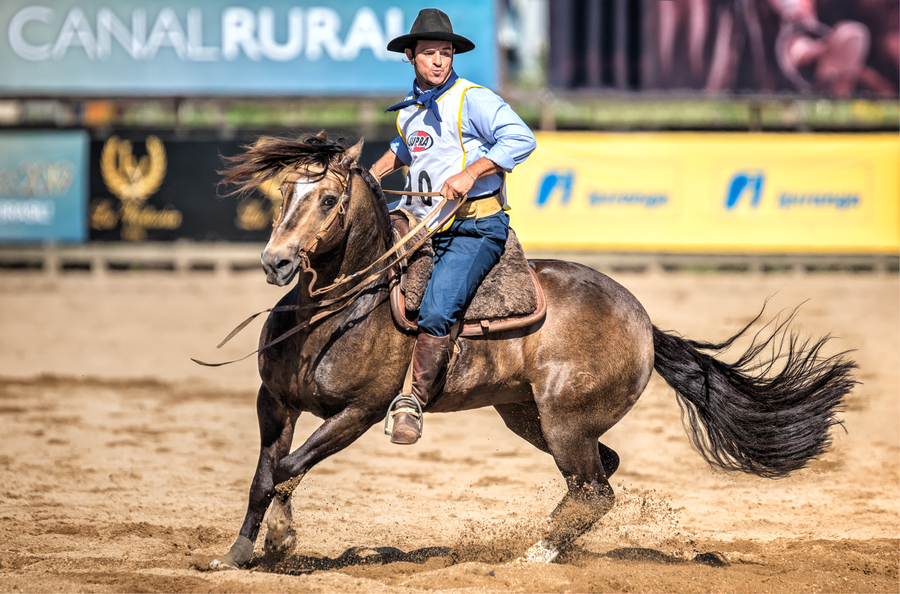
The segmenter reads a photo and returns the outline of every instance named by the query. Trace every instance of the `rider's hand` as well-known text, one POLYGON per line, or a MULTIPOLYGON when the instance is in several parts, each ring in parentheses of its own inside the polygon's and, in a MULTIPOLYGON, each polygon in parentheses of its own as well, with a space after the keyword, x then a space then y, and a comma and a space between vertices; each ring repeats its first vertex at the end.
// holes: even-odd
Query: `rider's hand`
POLYGON ((474 184, 474 178, 465 169, 447 179, 441 190, 441 197, 449 199, 458 199, 468 194, 474 184))
POLYGON ((382 181, 382 176, 377 173, 374 165, 373 167, 369 169, 369 172, 374 178, 378 183, 380 186, 382 181))

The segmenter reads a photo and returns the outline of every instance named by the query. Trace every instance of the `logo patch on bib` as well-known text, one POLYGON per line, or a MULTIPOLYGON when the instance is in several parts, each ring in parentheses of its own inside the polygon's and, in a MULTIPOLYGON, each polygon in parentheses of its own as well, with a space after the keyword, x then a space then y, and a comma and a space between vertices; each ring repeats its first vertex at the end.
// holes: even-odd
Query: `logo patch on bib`
POLYGON ((407 139, 407 146, 411 152, 418 152, 426 150, 433 145, 433 139, 426 131, 417 131, 410 134, 407 139))

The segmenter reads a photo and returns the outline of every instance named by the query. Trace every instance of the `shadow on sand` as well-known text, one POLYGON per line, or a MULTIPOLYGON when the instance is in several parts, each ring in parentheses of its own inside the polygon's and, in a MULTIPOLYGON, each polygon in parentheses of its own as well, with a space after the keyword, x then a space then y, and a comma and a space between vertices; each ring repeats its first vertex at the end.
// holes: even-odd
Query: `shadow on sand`
MULTIPOLYGON (((470 550, 462 551, 458 548, 444 547, 425 547, 408 552, 392 547, 380 547, 372 548, 359 546, 350 548, 336 558, 306 555, 289 555, 277 560, 256 557, 247 568, 257 571, 294 575, 308 574, 317 571, 337 570, 348 567, 371 565, 383 565, 399 562, 423 564, 434 558, 445 558, 447 566, 467 562, 478 562, 494 564, 514 561, 517 557, 511 550, 487 547, 483 550, 470 550)), ((716 567, 724 567, 730 564, 722 553, 715 552, 699 553, 689 559, 670 555, 651 548, 621 548, 602 553, 596 553, 576 548, 560 556, 558 563, 578 565, 587 565, 602 559, 610 559, 622 561, 636 561, 663 564, 687 564, 692 563, 716 567)))

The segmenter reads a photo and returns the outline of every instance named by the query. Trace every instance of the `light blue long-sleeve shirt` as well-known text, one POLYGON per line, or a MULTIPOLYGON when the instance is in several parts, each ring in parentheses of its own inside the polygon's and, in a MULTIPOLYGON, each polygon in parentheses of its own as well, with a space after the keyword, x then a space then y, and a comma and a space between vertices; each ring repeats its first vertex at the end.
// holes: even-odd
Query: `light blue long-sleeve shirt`
MULTIPOLYGON (((511 172, 516 165, 524 161, 536 147, 536 141, 533 133, 512 108, 497 95, 487 88, 475 87, 468 90, 464 96, 461 117, 461 130, 463 143, 472 138, 477 138, 487 142, 467 155, 467 163, 472 163, 483 157, 495 163, 507 172, 511 172)), ((502 175, 494 174, 477 180, 469 194, 474 197, 490 194, 499 188, 502 182, 502 175)), ((405 165, 410 166, 412 158, 402 137, 398 136, 390 143, 390 148, 405 165)), ((413 89, 405 99, 413 98, 421 92, 416 84, 413 89)))

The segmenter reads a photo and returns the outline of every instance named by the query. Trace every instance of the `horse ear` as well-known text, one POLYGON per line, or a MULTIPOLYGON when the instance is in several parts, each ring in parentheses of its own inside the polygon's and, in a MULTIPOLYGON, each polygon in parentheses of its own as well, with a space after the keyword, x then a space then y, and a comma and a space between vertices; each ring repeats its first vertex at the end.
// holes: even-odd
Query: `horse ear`
POLYGON ((327 133, 325 129, 322 129, 319 133, 314 136, 319 140, 324 142, 327 141, 327 133))
POLYGON ((349 169, 356 165, 361 155, 361 153, 364 143, 364 137, 361 137, 359 141, 356 144, 344 151, 343 156, 341 161, 341 165, 349 169))

